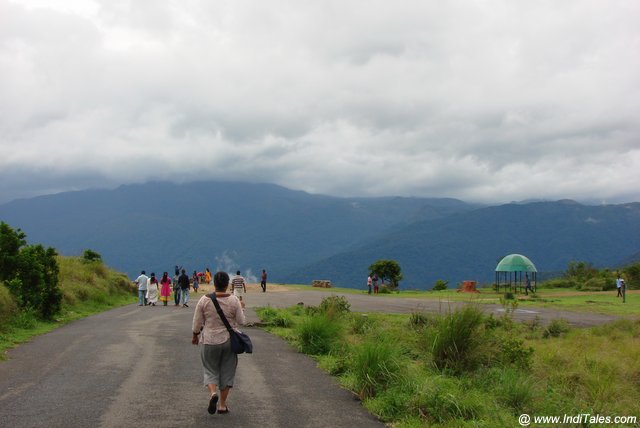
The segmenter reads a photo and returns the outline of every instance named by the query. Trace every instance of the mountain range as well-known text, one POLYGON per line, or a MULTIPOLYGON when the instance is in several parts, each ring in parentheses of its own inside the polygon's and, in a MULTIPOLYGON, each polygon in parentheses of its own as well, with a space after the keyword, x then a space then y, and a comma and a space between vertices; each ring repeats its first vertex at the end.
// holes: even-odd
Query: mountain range
POLYGON ((84 249, 98 251, 107 264, 134 277, 142 270, 157 272, 172 271, 175 265, 184 266, 188 271, 210 269, 234 272, 239 269, 252 280, 263 269, 269 271, 269 282, 309 283, 314 279, 329 279, 336 285, 356 288, 365 286, 368 266, 379 258, 394 259, 401 265, 404 276, 402 288, 430 288, 438 278, 454 284, 462 280, 493 281, 495 267, 502 256, 512 253, 524 254, 534 262, 540 272, 560 272, 573 260, 590 262, 599 267, 616 266, 637 255, 640 248, 640 203, 593 206, 570 201, 515 203, 496 206, 482 206, 448 198, 343 198, 310 194, 270 184, 229 182, 198 182, 182 184, 155 182, 123 186, 110 190, 85 190, 18 200, 0 205, 0 220, 24 231, 29 242, 53 247, 64 255, 81 255, 84 249))

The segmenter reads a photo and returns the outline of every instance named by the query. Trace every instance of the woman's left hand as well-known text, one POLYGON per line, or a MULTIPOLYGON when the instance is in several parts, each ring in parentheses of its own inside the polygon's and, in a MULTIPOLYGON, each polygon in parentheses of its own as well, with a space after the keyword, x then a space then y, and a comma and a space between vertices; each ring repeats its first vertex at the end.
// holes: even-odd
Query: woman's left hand
POLYGON ((199 334, 193 333, 192 340, 192 344, 194 345, 198 345, 199 343, 199 334))

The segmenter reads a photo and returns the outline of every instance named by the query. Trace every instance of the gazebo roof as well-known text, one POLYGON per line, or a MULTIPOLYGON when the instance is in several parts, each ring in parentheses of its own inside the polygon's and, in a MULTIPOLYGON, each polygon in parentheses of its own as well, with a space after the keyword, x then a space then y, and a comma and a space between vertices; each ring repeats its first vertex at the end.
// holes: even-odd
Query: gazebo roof
POLYGON ((497 272, 537 272, 535 265, 525 256, 518 254, 511 254, 506 256, 500 261, 495 270, 497 272))

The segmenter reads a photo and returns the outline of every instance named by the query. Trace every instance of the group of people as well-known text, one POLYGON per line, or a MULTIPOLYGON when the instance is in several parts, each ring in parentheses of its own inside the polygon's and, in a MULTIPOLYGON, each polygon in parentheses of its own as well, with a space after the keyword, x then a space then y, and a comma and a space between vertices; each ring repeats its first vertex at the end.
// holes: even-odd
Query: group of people
MULTIPOLYGON (((201 280, 210 285, 212 278, 211 271, 207 267, 204 273, 194 271, 190 278, 182 267, 176 266, 174 276, 170 278, 168 272, 164 272, 162 277, 159 281, 153 271, 148 277, 143 269, 140 275, 134 281, 138 288, 139 306, 156 306, 159 300, 165 306, 167 306, 173 291, 173 300, 175 306, 189 307, 189 296, 191 287, 197 294, 201 280)), ((232 281, 232 290, 234 295, 243 301, 243 296, 246 292, 246 281, 238 269, 232 281)), ((267 277, 266 270, 263 269, 261 276, 261 287, 263 292, 266 292, 266 285, 267 277)))
MULTIPOLYGON (((144 269, 135 281, 138 287, 139 306, 149 305, 155 306, 159 299, 166 307, 173 290, 175 306, 188 307, 190 287, 193 287, 196 293, 201 281, 209 283, 213 280, 215 292, 203 295, 196 304, 192 324, 192 344, 201 346, 201 358, 204 374, 204 382, 209 392, 208 410, 210 414, 222 414, 229 413, 227 399, 234 382, 238 360, 237 355, 231 350, 229 333, 222 318, 224 316, 232 328, 236 329, 247 322, 244 314, 247 282, 238 269, 232 280, 226 272, 219 271, 212 277, 208 267, 203 275, 194 271, 190 279, 183 268, 176 266, 174 278, 170 278, 166 271, 158 282, 154 272, 147 276, 144 269), (215 299, 219 308, 214 304, 215 299), (231 285, 231 292, 227 292, 231 285)), ((262 270, 261 279, 261 290, 266 293, 267 274, 266 270, 262 270)))
MULTIPOLYGON (((174 299, 174 305, 179 306, 188 307, 190 289, 192 286, 191 281, 185 270, 180 268, 176 267, 175 274, 171 279, 165 271, 159 281, 153 271, 148 277, 143 269, 140 274, 134 281, 138 288, 138 306, 156 306, 159 300, 167 307, 173 291, 174 299)), ((198 291, 198 284, 197 281, 193 283, 194 292, 198 291)))
POLYGON ((374 294, 378 294, 379 289, 378 285, 378 281, 379 279, 377 275, 378 274, 373 273, 368 276, 367 280, 368 290, 368 294, 372 294, 372 285, 373 287, 373 292, 374 294))

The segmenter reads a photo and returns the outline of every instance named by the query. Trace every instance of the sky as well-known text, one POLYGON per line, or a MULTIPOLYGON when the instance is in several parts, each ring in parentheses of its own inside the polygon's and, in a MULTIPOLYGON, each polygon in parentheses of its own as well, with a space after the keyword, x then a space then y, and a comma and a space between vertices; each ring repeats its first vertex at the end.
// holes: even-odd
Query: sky
POLYGON ((640 1, 544 0, 385 1, 209 0, 0 0, 0 202, 43 194, 155 181, 225 180, 274 183, 296 190, 339 196, 391 196, 454 197, 470 202, 494 203, 535 199, 571 199, 609 204, 640 200, 640 1))

